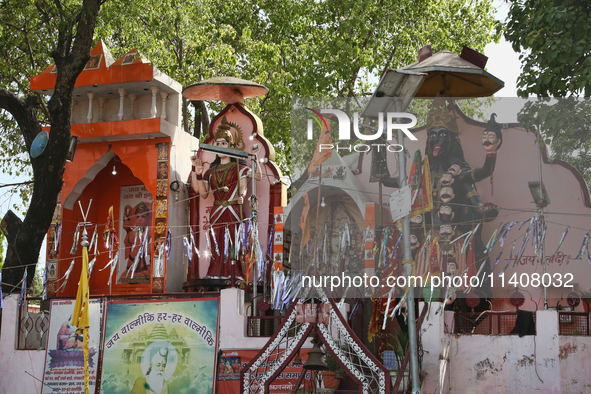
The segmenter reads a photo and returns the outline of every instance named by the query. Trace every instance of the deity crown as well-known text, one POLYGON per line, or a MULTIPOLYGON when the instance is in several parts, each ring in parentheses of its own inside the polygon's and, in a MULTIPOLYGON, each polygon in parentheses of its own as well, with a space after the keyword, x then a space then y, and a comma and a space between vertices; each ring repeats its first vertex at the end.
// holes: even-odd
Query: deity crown
POLYGON ((458 133, 458 127, 456 119, 453 110, 448 110, 443 99, 439 97, 434 100, 432 108, 429 112, 427 119, 427 130, 430 130, 435 127, 443 127, 450 131, 454 133, 458 133))

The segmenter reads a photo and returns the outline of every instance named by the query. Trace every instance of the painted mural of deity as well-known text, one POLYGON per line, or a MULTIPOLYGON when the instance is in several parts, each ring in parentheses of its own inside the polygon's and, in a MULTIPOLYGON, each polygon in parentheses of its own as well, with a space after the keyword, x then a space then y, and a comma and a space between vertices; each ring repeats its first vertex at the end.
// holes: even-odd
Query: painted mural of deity
MULTIPOLYGON (((452 109, 448 108, 443 100, 436 98, 427 119, 427 139, 425 154, 429 159, 432 181, 432 195, 434 202, 434 209, 432 215, 425 215, 425 219, 433 230, 433 239, 430 245, 421 245, 420 251, 429 250, 425 253, 417 253, 416 257, 419 273, 424 274, 429 271, 433 274, 441 272, 452 272, 456 275, 487 275, 490 271, 490 263, 481 236, 482 222, 496 217, 499 209, 491 204, 482 204, 476 186, 477 182, 492 176, 495 167, 496 153, 502 143, 501 127, 495 120, 496 113, 492 115, 482 135, 482 144, 485 155, 483 166, 473 169, 465 159, 461 144, 455 115, 452 109), (464 240, 452 242, 469 231, 474 231, 474 235, 468 238, 466 247, 462 248, 464 240)), ((481 296, 490 296, 490 289, 485 285, 478 290, 481 296)))
MULTIPOLYGON (((343 198, 327 199, 326 207, 321 208, 318 220, 319 228, 318 244, 319 256, 319 268, 322 273, 328 275, 338 275, 342 272, 358 272, 362 267, 362 246, 363 218, 353 199, 343 198)), ((312 242, 317 242, 314 234, 311 238, 312 242)), ((312 250, 309 250, 310 258, 313 258, 312 250)))

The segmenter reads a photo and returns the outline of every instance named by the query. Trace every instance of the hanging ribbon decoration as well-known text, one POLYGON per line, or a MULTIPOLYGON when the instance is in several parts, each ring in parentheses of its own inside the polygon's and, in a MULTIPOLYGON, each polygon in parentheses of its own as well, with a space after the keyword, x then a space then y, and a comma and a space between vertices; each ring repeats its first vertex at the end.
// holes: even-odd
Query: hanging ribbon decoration
POLYGON ((400 235, 395 246, 392 251, 390 255, 389 260, 392 260, 393 257, 398 248, 401 243, 402 239, 402 234, 400 234, 400 235))
POLYGON ((229 249, 231 242, 230 237, 231 239, 231 234, 230 234, 228 226, 226 226, 224 230, 224 242, 223 259, 224 263, 227 259, 229 254, 229 249))
POLYGON ((56 235, 54 245, 54 251, 57 252, 58 252, 61 238, 62 228, 62 224, 61 222, 57 222, 56 225, 57 229, 56 230, 56 235))
POLYGON ((88 250, 92 250, 93 250, 94 251, 92 253, 95 255, 97 254, 98 236, 98 225, 95 225, 94 231, 92 236, 91 239, 90 245, 88 248, 88 250), (94 246, 94 250, 93 249, 93 245, 94 246))
POLYGON ((70 264, 69 268, 68 269, 62 278, 58 279, 61 280, 65 278, 65 279, 61 286, 56 290, 56 294, 57 293, 61 290, 60 289, 64 288, 69 278, 69 276, 74 266, 75 260, 76 259, 73 259, 70 264))
POLYGON ((459 236, 450 242, 448 243, 452 244, 461 239, 470 235, 471 233, 471 231, 469 231, 459 236))
POLYGON ((512 229, 516 224, 520 223, 522 222, 510 222, 503 236, 500 241, 500 246, 503 247, 507 237, 512 229))
POLYGON ((579 260, 582 259, 583 255, 584 255, 584 251, 588 249, 588 245, 590 240, 591 234, 591 232, 587 232, 584 238, 583 242, 579 251, 575 259, 579 260))
POLYGON ((155 276, 158 277, 163 277, 164 273, 164 263, 165 247, 165 243, 161 242, 158 248, 158 255, 157 260, 155 263, 155 276))
POLYGON ((171 246, 171 238, 172 238, 170 229, 168 229, 165 247, 166 256, 167 260, 170 260, 171 246))
POLYGON ((515 257, 515 258, 513 265, 514 267, 521 258, 524 251, 526 245, 537 221, 536 217, 532 217, 532 218, 529 223, 528 227, 526 230, 525 236, 519 251, 515 257))
POLYGON ((491 247, 491 244, 494 242, 492 241, 497 239, 495 238, 497 235, 498 229, 499 228, 495 229, 488 242, 487 243, 485 248, 484 253, 487 253, 491 247))
MULTIPOLYGON (((146 252, 147 248, 147 243, 149 231, 148 227, 144 228, 146 229, 139 228, 139 231, 136 232, 136 239, 139 232, 140 243, 141 241, 140 248, 136 254, 131 270, 131 279, 133 279, 134 275, 141 258, 145 257, 146 252)), ((134 247, 135 245, 135 238, 134 240, 134 247)), ((128 273, 129 276, 129 270, 128 273)), ((132 249, 133 251, 133 246, 132 249)))
POLYGON ((21 281, 22 285, 21 286, 21 291, 18 304, 19 310, 20 310, 22 302, 24 299, 26 295, 27 287, 27 271, 26 266, 23 275, 23 277, 21 281))
POLYGON ((211 236, 214 242, 215 247, 216 255, 219 256, 221 255, 219 249, 216 237, 215 236, 214 229, 213 231, 213 226, 211 226, 209 227, 211 234, 211 236))
POLYGON ((107 283, 107 285, 111 285, 111 283, 112 277, 116 267, 117 267, 119 258, 119 254, 117 253, 114 258, 112 258, 109 262, 104 268, 99 270, 100 271, 102 271, 111 266, 110 274, 109 275, 109 279, 107 283))
POLYGON ((497 266, 500 261, 501 256, 503 252, 503 250, 502 248, 495 262, 493 267, 492 267, 491 271, 492 273, 497 266))
POLYGON ((513 254, 515 249, 516 243, 518 241, 514 241, 510 254, 508 261, 506 265, 499 275, 500 276, 505 272, 509 265, 512 259, 513 254))
POLYGON ((489 240, 486 248, 484 251, 485 254, 490 252, 496 243, 500 240, 501 240, 501 248, 504 241, 508 232, 506 232, 507 226, 511 225, 509 223, 505 223, 497 235, 497 230, 495 230, 495 231, 489 240))
POLYGON ((384 236, 383 235, 382 243, 380 251, 379 261, 383 267, 386 267, 387 263, 387 247, 390 237, 391 229, 389 226, 386 228, 386 232, 384 236))
MULTIPOLYGON (((45 269, 44 272, 43 284, 42 299, 44 302, 47 298, 47 286, 49 269, 49 265, 46 263, 45 269)), ((1 283, 0 286, 1 288, 1 283)), ((0 295, 1 297, 1 292, 0 295)))
POLYGON ((75 255, 77 252, 78 245, 79 241, 80 229, 80 224, 78 224, 75 231, 73 238, 73 244, 70 251, 70 255, 75 255))
POLYGON ((271 284, 272 290, 270 296, 270 305, 272 309, 277 309, 278 306, 277 302, 278 298, 278 294, 280 294, 281 290, 282 279, 281 275, 281 271, 273 271, 271 274, 271 284))
POLYGON ((183 236, 184 251, 184 255, 188 258, 189 266, 190 267, 192 267, 192 256, 191 245, 189 241, 186 236, 183 236))
POLYGON ((118 237, 117 237, 114 225, 114 221, 113 206, 111 206, 108 212, 107 223, 103 232, 103 238, 105 247, 109 252, 109 258, 113 258, 113 243, 119 243, 118 237))
POLYGON ((560 241, 556 250, 552 255, 551 258, 557 253, 561 246, 568 233, 570 226, 566 228, 561 237, 560 241))
MULTIPOLYGON (((392 287, 389 292, 385 311, 384 314, 385 317, 388 316, 388 313, 392 297, 394 288, 392 287)), ((383 319, 382 330, 385 330, 386 328, 387 319, 385 318, 383 319)))
POLYGON ((92 271, 97 259, 96 254, 93 259, 92 259, 88 265, 88 275, 90 279, 92 272, 92 271))
POLYGON ((265 261, 263 249, 259 242, 258 244, 257 242, 258 247, 257 262, 257 283, 259 283, 263 282, 263 279, 265 275, 266 262, 265 261))
POLYGON ((267 283, 267 271, 270 265, 273 261, 273 248, 275 233, 275 228, 276 222, 274 217, 272 225, 269 233, 269 237, 267 246, 266 257, 264 265, 264 270, 262 274, 263 285, 264 293, 264 299, 266 299, 267 283))
POLYGON ((194 250, 198 258, 202 257, 201 256, 196 244, 193 233, 190 228, 190 232, 189 230, 191 245, 190 250, 194 250))
POLYGON ((206 257, 211 256, 213 256, 213 252, 211 247, 210 236, 210 232, 208 231, 207 230, 205 235, 206 243, 206 249, 205 253, 206 257))
MULTIPOLYGON (((343 261, 346 259, 348 248, 350 244, 350 234, 349 230, 348 223, 345 223, 345 227, 341 238, 341 242, 339 250, 339 261, 343 261)), ((343 269, 344 267, 344 262, 343 264, 343 269)))
POLYGON ((250 246, 250 237, 252 224, 256 219, 256 215, 257 213, 254 209, 251 213, 251 214, 250 218, 248 222, 248 226, 245 226, 244 233, 244 247, 245 251, 248 251, 250 246))
POLYGON ((241 254, 242 240, 242 236, 244 224, 242 221, 236 229, 236 225, 235 227, 234 246, 234 256, 231 257, 235 260, 238 261, 241 254))
POLYGON ((481 223, 479 222, 476 226, 476 227, 472 229, 469 233, 469 234, 465 240, 461 250, 462 254, 463 253, 466 251, 478 229, 481 223))

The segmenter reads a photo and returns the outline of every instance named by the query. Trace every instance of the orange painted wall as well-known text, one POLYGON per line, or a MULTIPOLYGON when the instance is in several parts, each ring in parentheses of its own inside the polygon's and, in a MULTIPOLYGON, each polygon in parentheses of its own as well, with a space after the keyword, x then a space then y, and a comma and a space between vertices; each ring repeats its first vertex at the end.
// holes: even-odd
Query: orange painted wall
MULTIPOLYGON (((119 222, 120 186, 143 185, 156 197, 157 152, 156 143, 170 141, 166 139, 147 140, 142 144, 137 141, 127 141, 113 142, 112 150, 119 156, 107 165, 84 190, 79 200, 85 210, 91 198, 93 202, 87 219, 94 224, 98 224, 99 238, 98 250, 100 254, 97 258, 90 281, 90 290, 92 295, 109 294, 109 288, 107 284, 110 268, 100 271, 110 260, 102 239, 109 208, 114 207, 115 227, 119 236, 119 222), (118 175, 112 175, 113 163, 116 167, 118 175)), ((75 185, 108 149, 108 143, 78 144, 75 160, 67 164, 64 176, 64 185, 62 191, 62 204, 71 192, 75 185)), ((58 279, 64 275, 74 257, 69 253, 73 242, 73 237, 77 223, 82 221, 82 216, 77 202, 73 210, 63 209, 62 214, 63 225, 59 256, 58 279)), ((79 246, 75 266, 65 288, 55 296, 75 297, 80 273, 82 247, 79 246)), ((112 294, 139 293, 151 293, 151 284, 138 284, 116 285, 113 278, 112 294)), ((90 238, 94 230, 93 226, 87 229, 90 238)), ((89 260, 93 258, 91 253, 89 260)))

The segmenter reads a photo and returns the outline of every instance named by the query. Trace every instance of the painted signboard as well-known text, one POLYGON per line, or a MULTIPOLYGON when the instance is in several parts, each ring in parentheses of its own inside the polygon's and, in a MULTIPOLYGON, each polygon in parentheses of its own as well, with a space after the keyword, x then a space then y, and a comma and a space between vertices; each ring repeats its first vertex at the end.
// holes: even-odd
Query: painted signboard
POLYGON ((108 303, 106 320, 100 393, 106 394, 181 393, 209 394, 214 392, 214 367, 217 355, 216 350, 219 300, 215 298, 202 299, 135 302, 125 301, 108 303))
MULTIPOLYGON (((256 356, 259 351, 258 349, 252 349, 250 350, 228 350, 223 352, 217 364, 217 378, 218 394, 235 394, 240 392, 240 370, 247 365, 256 356)), ((269 386, 269 393, 274 394, 291 394, 296 388, 296 384, 302 372, 304 371, 301 365, 294 365, 293 359, 269 386)), ((302 360, 306 360, 309 348, 302 348, 299 353, 302 360)), ((304 379, 307 380, 306 387, 310 387, 311 372, 307 371, 304 379)))
MULTIPOLYGON (((82 335, 76 335, 76 327, 71 324, 72 315, 74 310, 75 300, 53 300, 51 304, 49 333, 47 344, 47 350, 43 380, 43 389, 42 394, 46 394, 58 392, 63 393, 82 393, 84 389, 84 363, 82 335)), ((101 299, 91 299, 90 303, 89 316, 90 320, 89 337, 89 357, 90 393, 95 393, 96 387, 97 366, 98 366, 102 321, 101 299)))

